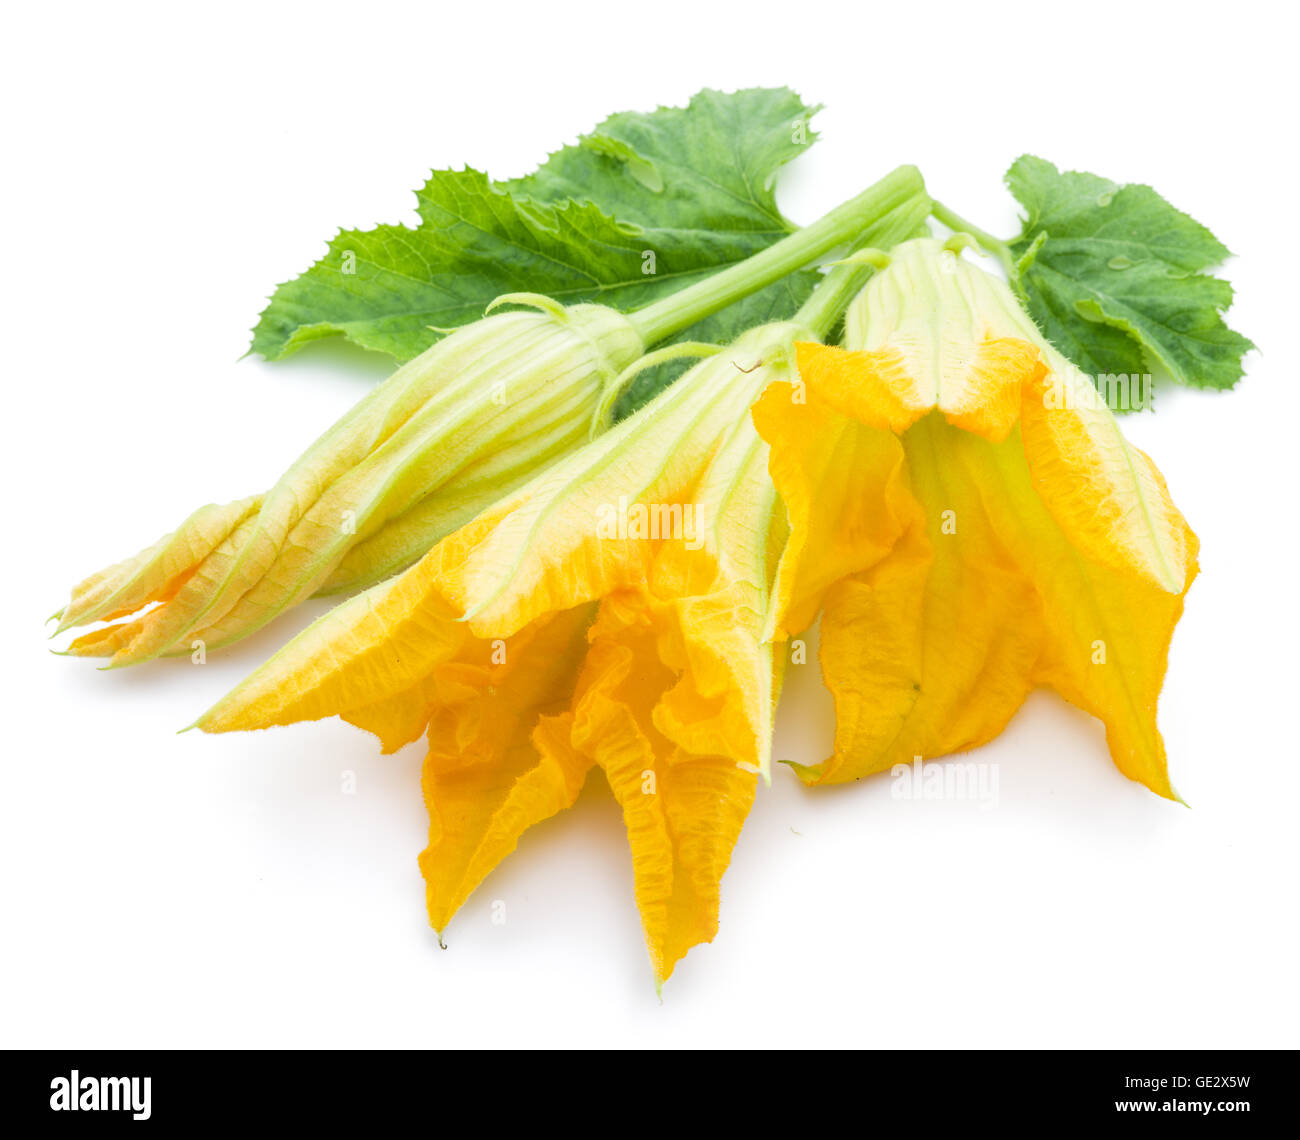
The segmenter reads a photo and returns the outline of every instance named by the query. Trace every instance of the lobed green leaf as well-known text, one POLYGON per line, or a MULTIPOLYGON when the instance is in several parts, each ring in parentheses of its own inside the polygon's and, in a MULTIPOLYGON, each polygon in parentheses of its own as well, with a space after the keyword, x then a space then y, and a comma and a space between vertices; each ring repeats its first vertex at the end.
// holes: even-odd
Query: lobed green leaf
MULTIPOLYGON (((772 188, 776 172, 817 138, 806 124, 815 110, 786 88, 698 93, 686 107, 613 115, 577 143, 554 153, 533 175, 498 183, 476 170, 435 171, 417 194, 420 224, 339 232, 323 258, 300 276, 278 287, 254 330, 252 349, 273 361, 320 337, 343 335, 360 346, 408 360, 429 346, 447 329, 475 320, 494 297, 507 292, 542 292, 569 304, 593 300, 631 311, 757 252, 794 230, 778 210, 772 188)), ((806 273, 711 318, 706 327, 683 330, 682 339, 729 338, 748 327, 755 313, 788 317, 816 280, 806 273)))
POLYGON ((1027 155, 1014 162, 1005 177, 1010 190, 1027 211, 1021 235, 1009 244, 1018 265, 1013 281, 1044 334, 1087 373, 1140 373, 1158 365, 1178 382, 1199 387, 1231 388, 1242 375, 1241 358, 1253 343, 1226 325, 1221 314, 1232 304, 1230 284, 1201 272, 1223 262, 1229 252, 1207 228, 1175 208, 1148 186, 1121 185, 1089 173, 1060 172, 1050 162, 1027 155))

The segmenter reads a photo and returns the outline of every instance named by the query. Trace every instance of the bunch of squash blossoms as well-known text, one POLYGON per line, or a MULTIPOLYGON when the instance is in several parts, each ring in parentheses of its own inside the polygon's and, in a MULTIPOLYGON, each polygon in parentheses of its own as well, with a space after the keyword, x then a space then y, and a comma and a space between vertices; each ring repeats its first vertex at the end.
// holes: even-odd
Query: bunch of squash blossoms
POLYGON ((717 933, 720 882, 760 784, 770 779, 773 721, 792 640, 820 621, 820 664, 837 716, 832 755, 796 773, 809 786, 842 782, 979 746, 999 734, 1033 687, 1044 684, 1103 722, 1113 763, 1158 795, 1175 799, 1155 714, 1171 636, 1197 568, 1197 544, 1152 461, 1128 443, 1089 378, 1050 345, 1006 283, 981 267, 960 235, 941 241, 925 227, 932 206, 917 171, 905 166, 821 220, 740 264, 634 314, 518 294, 401 368, 307 450, 268 493, 200 510, 153 547, 80 583, 60 617, 60 629, 106 621, 69 649, 119 666, 237 641, 312 594, 350 593, 196 721, 204 732, 244 731, 336 716, 375 735, 386 753, 426 738, 422 783, 430 824, 421 863, 430 923, 439 932, 528 829, 570 806, 597 767, 623 811, 649 959, 659 986, 689 949, 717 933), (854 250, 834 265, 794 317, 757 326, 726 345, 653 345, 739 297, 837 250, 854 250), (644 369, 684 355, 700 359, 649 403, 616 423, 610 413, 618 394, 644 369))

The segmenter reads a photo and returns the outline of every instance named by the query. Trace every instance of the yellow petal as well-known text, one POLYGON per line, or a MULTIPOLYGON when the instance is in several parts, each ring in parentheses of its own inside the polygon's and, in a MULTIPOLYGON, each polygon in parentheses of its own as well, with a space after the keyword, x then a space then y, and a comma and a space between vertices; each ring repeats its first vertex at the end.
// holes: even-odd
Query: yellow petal
MULTIPOLYGON (((815 344, 798 344, 799 363, 818 376, 817 399, 856 421, 900 434, 932 409, 941 410, 949 422, 997 441, 1004 438, 1019 415, 1021 383, 1033 382, 1045 369, 1037 350, 1030 342, 1014 337, 994 336, 986 328, 978 339, 962 345, 947 344, 947 351, 932 362, 937 372, 923 381, 909 371, 909 356, 891 345, 872 351, 842 349, 815 344), (960 359, 960 369, 948 356, 960 359)), ((930 366, 932 353, 922 363, 930 366)))
MULTIPOLYGON (((570 694, 585 644, 585 631, 594 614, 594 605, 583 605, 556 615, 546 615, 509 638, 485 640, 462 636, 451 659, 432 665, 419 681, 398 693, 343 711, 343 719, 379 737, 387 754, 419 738, 427 726, 440 747, 464 752, 480 747, 489 726, 480 726, 479 719, 492 720, 494 701, 500 703, 500 715, 509 720, 517 706, 542 709, 570 694)), ((531 723, 522 726, 525 739, 531 723)))
POLYGON ((61 614, 58 632, 97 621, 111 621, 132 614, 150 604, 171 599, 208 555, 220 546, 240 524, 260 507, 261 497, 256 496, 233 503, 204 506, 192 515, 174 532, 135 556, 88 578, 74 588, 69 604, 61 614))
POLYGON ((680 677, 655 710, 656 725, 670 740, 690 753, 725 755, 769 773, 774 693, 773 649, 765 637, 774 571, 788 528, 767 470, 768 448, 743 412, 694 488, 690 532, 683 541, 660 542, 643 595, 647 614, 658 632, 658 655, 680 677))
MULTIPOLYGON (((357 712, 420 688, 436 666, 453 661, 472 637, 469 630, 440 592, 427 558, 404 574, 345 601, 308 627, 198 719, 196 726, 207 732, 243 731, 357 712)), ((389 742, 405 738, 410 732, 405 722, 382 733, 389 742)))
POLYGON ((657 661, 652 630, 629 627, 616 634, 608 631, 594 642, 579 687, 572 734, 573 744, 599 763, 623 811, 633 862, 636 897, 657 985, 662 985, 691 946, 711 940, 717 930, 720 882, 755 794, 756 774, 726 757, 689 755, 662 736, 654 724, 654 705, 675 680, 673 671, 657 661))
MULTIPOLYGON (((823 621, 822 665, 837 704, 836 752, 825 764, 802 774, 807 780, 837 782, 977 746, 997 735, 1033 685, 1044 682, 1104 722, 1112 757, 1122 772, 1163 796, 1174 798, 1155 714, 1172 630, 1182 612, 1183 597, 1156 586, 1137 567, 1119 568, 1088 558, 1054 520, 1036 491, 1018 434, 994 445, 930 417, 909 430, 905 440, 914 488, 925 509, 928 536, 905 544, 870 572, 844 582, 829 596, 823 621)), ((1179 569, 1189 583, 1195 572, 1195 537, 1186 529, 1183 540, 1190 560, 1179 569)))
POLYGON ((568 745, 569 721, 567 715, 559 718, 541 718, 530 743, 525 736, 490 763, 455 764, 455 757, 431 752, 424 769, 423 789, 430 820, 429 844, 418 860, 426 882, 426 901, 431 926, 441 934, 475 888, 516 847, 523 832, 573 804, 592 765, 568 745))
POLYGON ((962 258, 960 253, 933 239, 919 239, 894 247, 887 267, 875 275, 850 305, 845 318, 845 344, 861 356, 860 365, 838 379, 824 395, 849 415, 869 423, 886 423, 901 432, 930 410, 937 409, 952 423, 996 441, 1004 438, 1019 416, 1020 384, 1043 368, 1034 351, 1036 331, 1004 284, 962 258))
POLYGON ((842 581, 828 596, 821 627, 821 663, 836 706, 835 751, 824 764, 799 771, 807 782, 843 782, 912 762, 915 757, 932 758, 977 747, 998 734, 1026 697, 1043 640, 1040 598, 998 538, 987 499, 999 489, 986 486, 978 465, 968 466, 969 452, 994 448, 953 429, 933 414, 908 431, 906 443, 913 490, 921 506, 917 522, 893 552, 870 570, 842 581))
POLYGON ((592 609, 584 606, 549 622, 527 645, 489 650, 484 662, 460 666, 454 679, 449 677, 429 708, 429 748, 423 771, 424 795, 430 818, 429 845, 420 858, 431 924, 440 933, 476 886, 515 847, 523 831, 573 804, 592 762, 569 745, 571 716, 566 712, 586 647, 585 633, 592 609))
MULTIPOLYGON (((258 511, 249 511, 217 546, 199 562, 164 603, 102 632, 104 636, 94 642, 102 656, 111 649, 111 665, 118 666, 148 660, 163 654, 188 654, 197 643, 208 645, 200 630, 187 637, 183 632, 192 629, 209 606, 213 595, 235 570, 244 544, 257 527, 258 511)), ((87 637, 73 643, 69 652, 84 652, 91 643, 87 637)))
POLYGON ((1075 547, 1094 560, 1120 570, 1133 570, 1169 594, 1181 594, 1185 588, 1195 540, 1171 499, 1162 476, 1145 454, 1125 441, 1113 414, 1102 403, 1088 378, 1053 351, 1044 354, 1053 367, 1023 392, 1021 423, 1025 456, 1034 486, 1047 510, 1075 547))
MULTIPOLYGON (((771 444, 769 471, 788 514, 790 535, 781 555, 766 636, 770 638, 799 633, 812 623, 828 588, 841 579, 875 563, 888 552, 910 523, 915 507, 907 489, 902 446, 892 432, 867 426, 841 413, 823 395, 820 383, 815 393, 791 382, 771 383, 751 410, 758 433, 771 444), (858 509, 865 502, 873 505, 869 512, 858 509)), ((833 369, 846 354, 821 356, 819 345, 798 344, 799 361, 824 361, 833 369)))
POLYGON ((1095 557, 1079 536, 1086 524, 1075 516, 1068 527, 1060 525, 1053 498, 1043 495, 1023 452, 997 453, 992 464, 1007 494, 999 501, 1008 505, 1001 521, 1003 541, 1031 579, 1041 600, 1046 637, 1033 679, 1046 684, 1105 723, 1110 754, 1121 771, 1164 797, 1177 798, 1168 777, 1165 749, 1155 718, 1173 630, 1182 613, 1186 592, 1197 573, 1198 540, 1168 499, 1163 479, 1149 466, 1152 492, 1167 505, 1168 514, 1160 518, 1144 508, 1135 529, 1152 535, 1136 548, 1143 552, 1161 545, 1173 553, 1165 565, 1176 590, 1155 581, 1151 565, 1125 545, 1108 544, 1103 557, 1095 557), (1171 527, 1171 541, 1165 542, 1158 529, 1171 527), (1130 554, 1125 561, 1115 555, 1120 549, 1130 554))
POLYGON ((745 418, 722 444, 694 491, 697 526, 690 542, 661 542, 644 586, 615 592, 604 600, 590 634, 592 646, 575 702, 573 744, 600 764, 623 809, 632 852, 637 897, 656 980, 660 985, 691 946, 711 939, 718 928, 719 883, 754 795, 755 774, 768 771, 773 709, 781 675, 771 642, 764 640, 774 570, 784 526, 766 466, 768 449, 745 418))

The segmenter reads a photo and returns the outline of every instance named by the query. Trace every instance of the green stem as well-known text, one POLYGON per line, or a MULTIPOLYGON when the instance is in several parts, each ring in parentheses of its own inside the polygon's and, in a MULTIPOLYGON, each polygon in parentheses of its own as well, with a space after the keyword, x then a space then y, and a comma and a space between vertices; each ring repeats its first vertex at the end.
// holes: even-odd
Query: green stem
MULTIPOLYGON (((824 340, 849 304, 876 270, 871 264, 847 263, 832 267, 792 319, 816 334, 819 339, 824 340)), ((921 194, 882 217, 862 231, 854 243, 854 250, 871 248, 887 250, 895 245, 924 233, 925 220, 933 207, 928 196, 921 194)))
POLYGON ((916 196, 925 194, 920 172, 913 166, 901 166, 862 193, 830 211, 818 221, 794 233, 757 254, 630 315, 630 319, 647 346, 678 332, 699 320, 780 279, 862 234, 862 230, 916 196))
POLYGON ((1008 244, 973 225, 939 202, 934 201, 932 205, 932 213, 935 218, 953 231, 967 233, 984 249, 999 260, 1011 281, 1016 280, 1015 259, 1008 244))
POLYGON ((818 340, 824 341, 852 299, 866 283, 874 270, 871 266, 863 264, 843 264, 831 268, 792 320, 815 334, 818 340))

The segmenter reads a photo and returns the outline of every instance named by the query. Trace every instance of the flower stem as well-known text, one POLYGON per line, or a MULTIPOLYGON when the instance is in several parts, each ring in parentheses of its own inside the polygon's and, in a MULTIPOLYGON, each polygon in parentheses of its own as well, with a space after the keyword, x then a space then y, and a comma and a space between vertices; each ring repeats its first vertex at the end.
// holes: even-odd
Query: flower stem
POLYGON ((932 213, 935 218, 953 231, 968 233, 978 245, 998 259, 1012 282, 1016 280, 1015 259, 1008 244, 972 224, 939 202, 935 200, 932 204, 932 213))
MULTIPOLYGON (((833 266, 792 319, 807 328, 822 340, 826 338, 850 302, 876 270, 872 265, 852 262, 833 266)), ((930 214, 932 202, 923 192, 883 216, 862 231, 854 243, 854 250, 872 248, 886 251, 901 242, 925 233, 925 220, 930 214)))
POLYGON ((862 193, 830 211, 818 221, 794 233, 757 254, 630 315, 630 319, 648 346, 684 329, 704 317, 772 283, 858 237, 872 223, 924 192, 924 183, 917 168, 903 165, 862 193))

